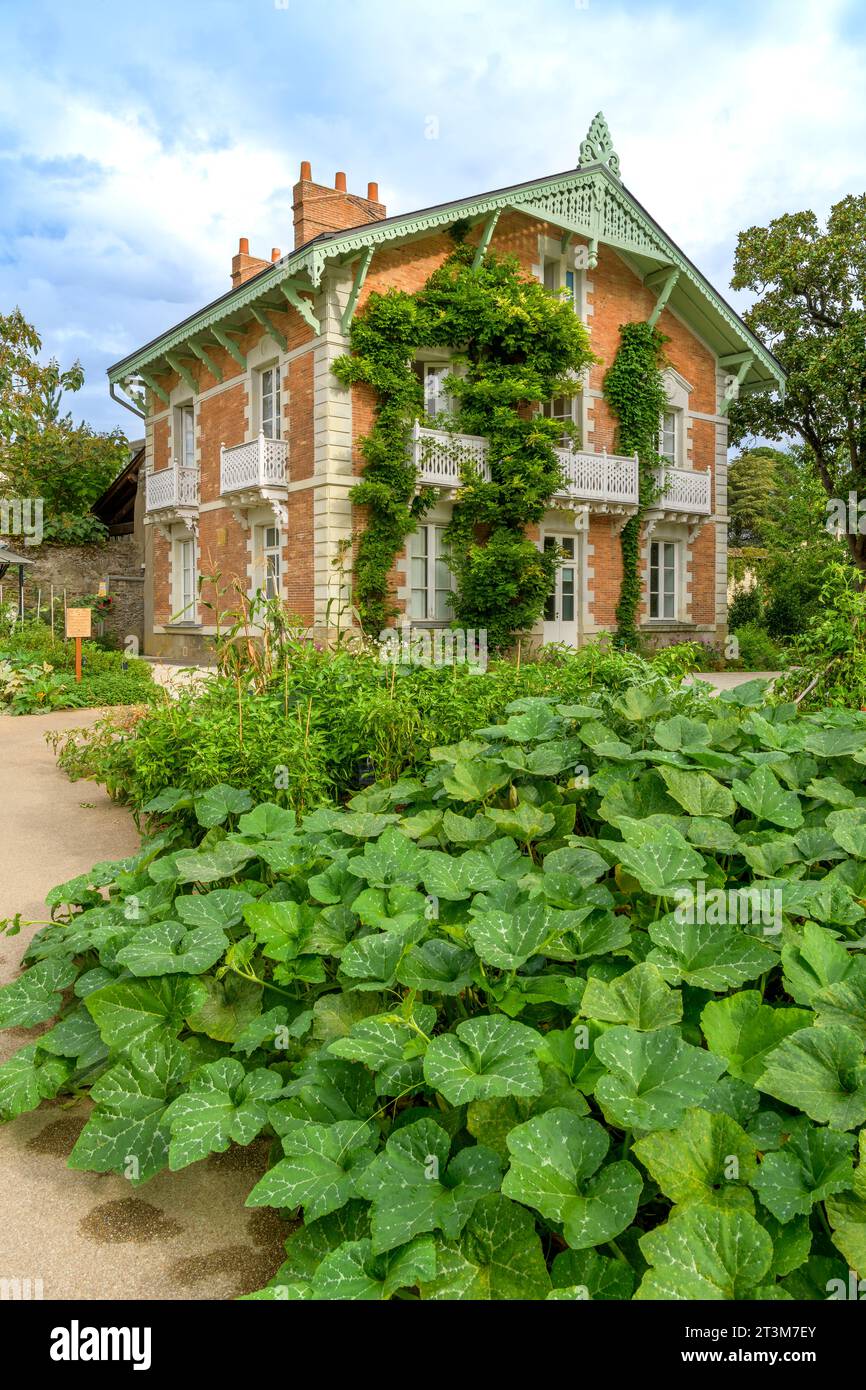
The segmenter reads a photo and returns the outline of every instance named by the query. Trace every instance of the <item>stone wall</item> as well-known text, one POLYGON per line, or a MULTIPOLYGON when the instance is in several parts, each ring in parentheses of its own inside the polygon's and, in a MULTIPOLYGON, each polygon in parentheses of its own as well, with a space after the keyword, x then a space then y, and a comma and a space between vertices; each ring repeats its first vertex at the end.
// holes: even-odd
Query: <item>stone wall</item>
MULTIPOLYGON (((130 534, 110 538, 102 545, 67 547, 48 545, 27 548, 24 553, 31 562, 25 572, 25 617, 36 617, 38 606, 43 620, 48 621, 52 588, 57 616, 62 612, 65 591, 67 604, 73 607, 76 600, 97 592, 102 581, 106 582, 114 602, 113 611, 103 619, 105 633, 114 635, 122 646, 129 636, 134 636, 141 646, 144 635, 144 583, 142 546, 137 536, 130 534)), ((18 578, 16 570, 10 569, 0 583, 4 603, 18 601, 18 578)))

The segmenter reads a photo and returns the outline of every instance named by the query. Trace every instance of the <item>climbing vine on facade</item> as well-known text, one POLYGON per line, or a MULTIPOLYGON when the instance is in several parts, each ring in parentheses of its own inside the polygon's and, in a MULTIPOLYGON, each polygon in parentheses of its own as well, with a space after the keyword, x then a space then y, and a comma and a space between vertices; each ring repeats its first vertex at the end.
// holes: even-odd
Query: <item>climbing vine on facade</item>
POLYGON ((367 525, 359 539, 354 567, 355 595, 365 630, 376 635, 397 612, 391 578, 395 559, 436 496, 435 489, 419 489, 408 445, 413 422, 424 414, 423 392, 412 363, 424 348, 449 349, 457 371, 447 381, 455 409, 449 427, 488 439, 489 479, 466 463, 446 534, 451 568, 455 577, 454 618, 461 626, 487 629, 489 647, 502 651, 535 623, 554 584, 555 554, 542 552, 526 532, 541 521, 562 479, 556 449, 568 427, 534 413, 538 403, 579 390, 581 373, 594 358, 586 330, 569 303, 524 274, 516 258, 487 253, 477 266, 475 248, 459 239, 453 252, 417 292, 372 293, 351 327, 352 354, 337 360, 333 369, 344 385, 365 383, 376 393, 375 425, 361 443, 365 469, 351 500, 367 509, 367 525))
POLYGON ((639 542, 644 513, 659 493, 655 472, 663 462, 658 450, 660 423, 667 403, 662 374, 666 336, 646 322, 632 322, 620 326, 620 344, 615 358, 604 379, 603 394, 617 422, 617 451, 623 454, 637 454, 639 463, 638 510, 621 531, 622 581, 616 610, 617 636, 625 646, 636 648, 639 642, 638 617, 641 594, 639 542))

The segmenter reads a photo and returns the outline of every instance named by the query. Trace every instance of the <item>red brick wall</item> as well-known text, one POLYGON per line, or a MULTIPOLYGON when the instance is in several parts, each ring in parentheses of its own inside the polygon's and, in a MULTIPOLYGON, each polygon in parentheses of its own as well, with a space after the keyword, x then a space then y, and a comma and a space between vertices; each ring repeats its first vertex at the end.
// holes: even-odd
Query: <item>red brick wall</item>
MULTIPOLYGON (((604 374, 617 350, 621 323, 649 317, 655 298, 610 247, 600 247, 598 268, 588 273, 591 313, 588 323, 593 350, 604 360, 591 371, 591 389, 601 390, 604 374)), ((241 442, 247 435, 248 400, 241 368, 223 348, 207 349, 223 371, 223 381, 236 384, 197 404, 202 502, 213 502, 219 498, 219 447, 241 442)), ((439 233, 402 245, 376 250, 360 299, 361 307, 372 292, 396 288, 411 292, 420 288, 451 251, 453 243, 446 233, 439 233)), ((314 476, 314 393, 313 354, 303 354, 287 364, 283 381, 283 408, 290 449, 290 477, 293 482, 314 476)), ((313 621, 313 492, 290 493, 288 531, 284 555, 288 609, 308 621, 313 621)), ((200 531, 201 572, 220 570, 223 585, 234 579, 247 588, 248 532, 239 527, 227 508, 202 513, 200 531)), ((715 411, 715 364, 711 353, 666 309, 658 325, 670 339, 666 349, 670 363, 693 385, 690 408, 712 415, 715 411)), ((620 543, 607 518, 593 517, 589 538, 593 547, 589 593, 592 615, 597 626, 612 627, 621 578, 620 543)), ((538 263, 538 235, 559 239, 561 230, 515 212, 502 212, 493 241, 494 249, 516 255, 527 276, 538 263)), ((714 532, 708 525, 690 549, 692 620, 703 625, 714 623, 714 532)), ((353 470, 357 475, 364 464, 357 442, 373 425, 375 398, 371 388, 357 385, 352 392, 353 470)), ((155 620, 162 623, 169 616, 168 549, 161 537, 155 537, 155 620)), ((602 399, 590 401, 593 428, 587 443, 589 448, 616 450, 615 423, 602 399)), ((712 421, 691 422, 691 455, 694 468, 712 468, 715 446, 712 421)), ((294 310, 272 315, 293 350, 311 339, 311 330, 294 310)), ((168 420, 154 426, 154 467, 165 467, 170 457, 168 420)), ((202 391, 216 384, 203 364, 190 365, 202 391)), ((257 324, 238 343, 247 352, 265 333, 257 324)), ((394 586, 401 581, 405 560, 400 556, 391 574, 394 586)), ((364 512, 356 509, 354 526, 363 528, 364 512)), ((161 383, 169 390, 176 380, 172 375, 161 383)), ((205 624, 214 620, 206 610, 199 615, 205 624)), ((480 226, 469 235, 476 242, 483 232, 480 226)))
MULTIPOLYGON (((601 392, 604 376, 618 349, 621 324, 648 318, 656 299, 611 247, 601 246, 597 269, 586 273, 591 288, 586 299, 592 311, 587 319, 592 349, 603 361, 591 369, 590 388, 601 392)), ((419 289, 454 247, 447 234, 437 234, 408 244, 376 252, 360 299, 363 304, 370 293, 395 287, 411 293, 419 289)), ((672 366, 691 384, 690 409, 715 414, 715 362, 709 350, 668 310, 664 310, 657 325, 669 339, 665 353, 672 366)), ((597 627, 613 628, 622 575, 620 538, 606 518, 593 517, 589 537, 594 550, 590 562, 589 598, 591 615, 597 627)), ((688 575, 691 579, 691 619, 698 624, 715 624, 715 538, 712 526, 705 526, 689 551, 688 575)), ((559 239, 562 230, 515 212, 501 214, 492 243, 494 250, 515 255, 528 277, 539 260, 538 235, 559 239)), ((617 452, 616 423, 603 399, 591 398, 589 408, 592 431, 587 442, 590 449, 617 452)), ((359 472, 364 463, 356 442, 372 425, 374 398, 368 386, 353 388, 354 470, 359 472)), ((712 469, 715 447, 715 429, 711 421, 691 421, 691 460, 696 469, 712 469)), ((405 551, 392 569, 391 581, 394 588, 403 578, 405 551)), ((355 526, 363 526, 363 515, 356 509, 355 526)), ((482 231, 480 226, 469 235, 476 242, 482 231)))

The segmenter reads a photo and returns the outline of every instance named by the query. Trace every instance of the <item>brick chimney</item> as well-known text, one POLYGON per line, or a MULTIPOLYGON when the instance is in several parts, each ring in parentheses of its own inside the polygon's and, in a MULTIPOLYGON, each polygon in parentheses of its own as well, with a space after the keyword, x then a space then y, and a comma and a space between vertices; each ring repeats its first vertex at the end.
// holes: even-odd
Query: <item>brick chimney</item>
POLYGON ((368 184, 367 197, 347 192, 346 173, 337 172, 333 187, 315 183, 312 178, 310 161, 302 161, 300 177, 293 190, 294 232, 296 249, 321 233, 339 231, 386 218, 386 208, 378 199, 378 185, 372 182, 368 184))
POLYGON ((249 251, 249 242, 247 237, 240 237, 238 252, 232 257, 231 276, 232 288, 236 288, 244 283, 263 269, 269 266, 271 262, 251 255, 249 251))

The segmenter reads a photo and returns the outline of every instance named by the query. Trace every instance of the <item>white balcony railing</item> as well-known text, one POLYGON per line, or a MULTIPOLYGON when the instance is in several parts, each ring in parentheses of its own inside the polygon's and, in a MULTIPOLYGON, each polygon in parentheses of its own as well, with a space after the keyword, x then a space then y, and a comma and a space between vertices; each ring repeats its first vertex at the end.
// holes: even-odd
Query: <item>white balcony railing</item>
POLYGON ((255 440, 228 448, 221 446, 220 459, 221 494, 228 494, 247 491, 279 489, 285 491, 288 480, 288 442, 280 439, 271 439, 259 434, 255 440))
POLYGON ((711 481, 709 472, 665 466, 656 473, 657 484, 663 488, 662 495, 651 504, 659 509, 699 515, 709 515, 711 510, 711 481))
POLYGON ((571 499, 600 501, 636 505, 638 500, 638 457, 588 453, 567 449, 561 449, 556 451, 563 465, 567 481, 564 492, 558 493, 571 499))
MULTIPOLYGON (((566 483, 555 495, 573 500, 599 501, 636 506, 638 499, 638 457, 588 453, 570 449, 558 449, 557 453, 563 465, 566 483)), ((449 433, 444 431, 425 428, 416 423, 412 439, 412 453, 420 484, 454 488, 461 485, 461 468, 468 459, 486 482, 490 480, 490 469, 487 459, 487 441, 484 437, 449 433)))
POLYGON ((413 432, 412 447, 413 458, 421 484, 454 488, 461 485, 461 470, 467 461, 471 463, 485 481, 490 481, 490 469, 486 459, 488 445, 485 437, 462 434, 452 434, 446 431, 424 428, 416 421, 413 432))
POLYGON ((175 509, 197 508, 199 500, 198 471, 195 467, 184 466, 175 461, 169 467, 149 474, 146 479, 146 513, 175 509))

